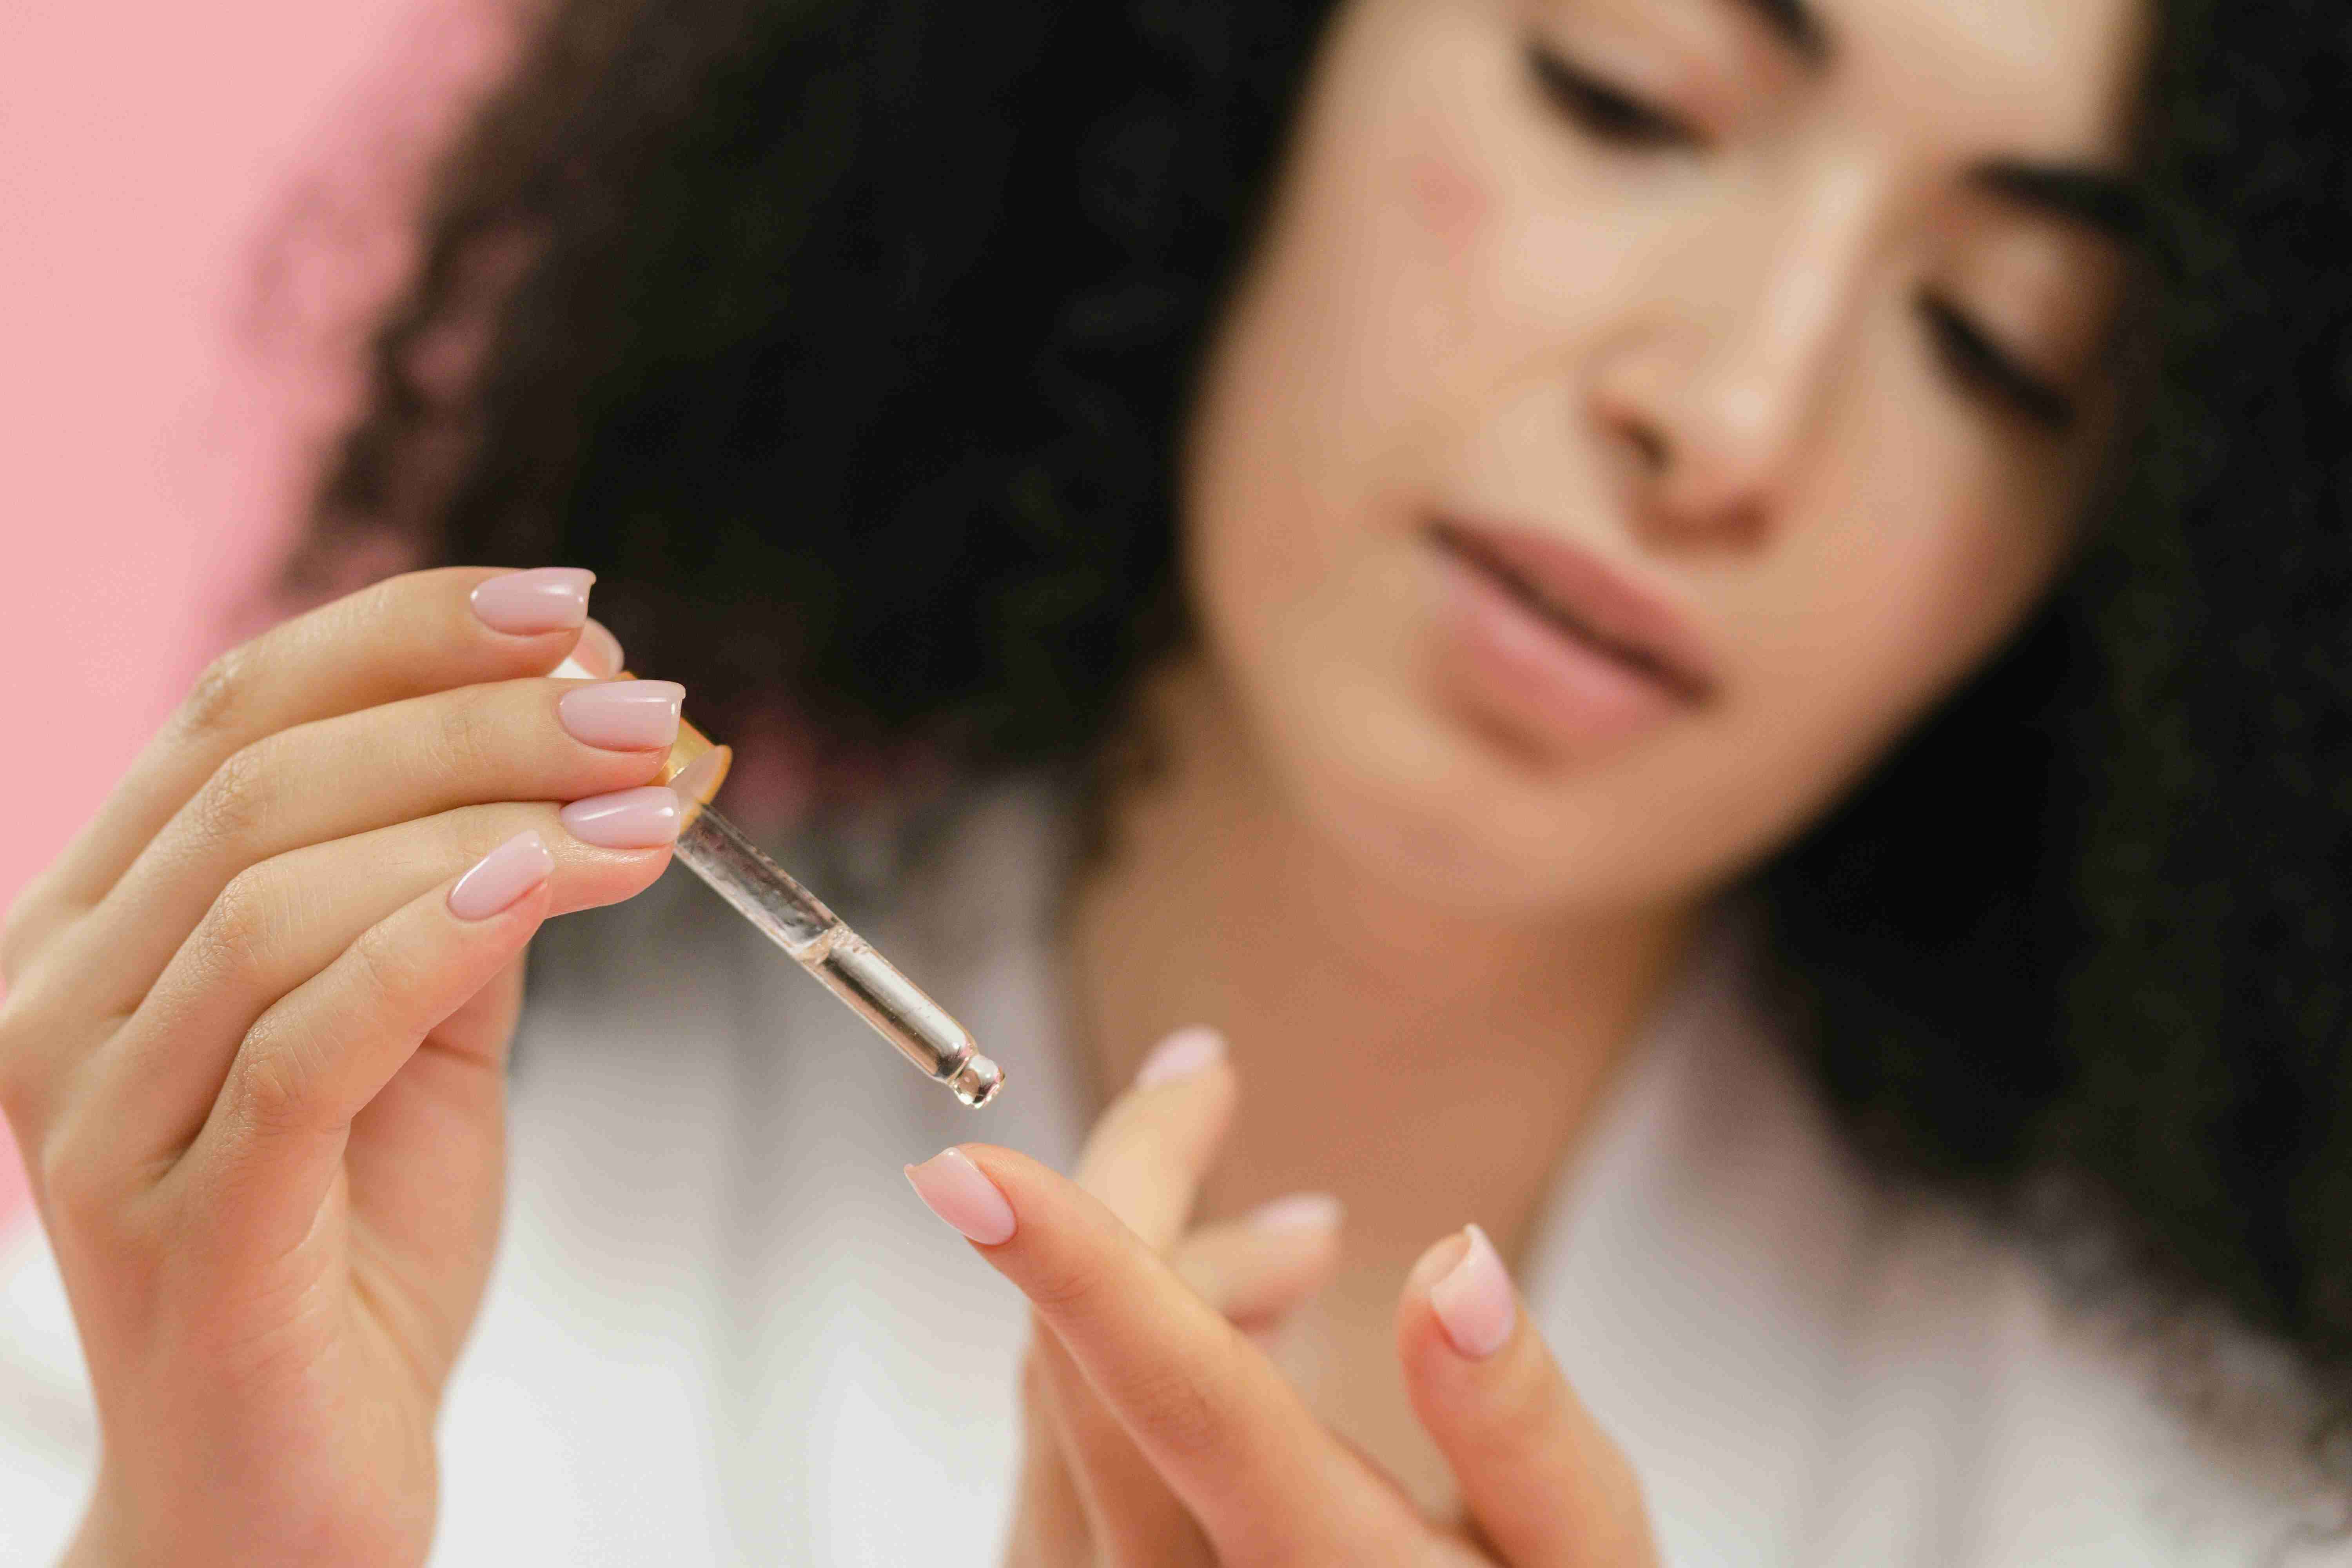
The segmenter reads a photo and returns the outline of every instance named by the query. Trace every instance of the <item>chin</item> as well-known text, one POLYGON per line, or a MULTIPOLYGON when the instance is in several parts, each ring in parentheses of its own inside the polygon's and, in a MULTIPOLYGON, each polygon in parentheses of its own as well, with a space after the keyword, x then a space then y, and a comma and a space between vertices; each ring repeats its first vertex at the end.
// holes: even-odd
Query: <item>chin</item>
POLYGON ((1460 915, 1506 918, 1555 915, 1639 900, 1654 890, 1636 888, 1624 814, 1568 779, 1532 780, 1523 759, 1465 717, 1447 712, 1424 693, 1362 679, 1339 683, 1306 683, 1262 717, 1261 743, 1287 806, 1317 838, 1370 879, 1460 915))

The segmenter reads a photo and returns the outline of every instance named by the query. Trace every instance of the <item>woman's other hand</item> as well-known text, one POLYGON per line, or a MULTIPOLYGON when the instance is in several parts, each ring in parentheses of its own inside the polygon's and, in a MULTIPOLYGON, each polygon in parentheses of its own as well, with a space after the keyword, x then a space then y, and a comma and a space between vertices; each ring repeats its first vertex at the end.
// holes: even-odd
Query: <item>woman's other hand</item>
POLYGON ((11 910, 0 949, 0 1089, 70 1297, 99 1406, 104 1454, 73 1563, 413 1564, 427 1553, 436 1515, 435 1418, 446 1375, 478 1309, 494 1247, 502 1194, 504 1068, 529 940, 548 915, 629 898, 660 875, 678 823, 676 795, 654 784, 674 735, 680 693, 667 684, 545 679, 569 652, 603 675, 617 671, 619 648, 586 615, 589 574, 449 569, 395 578, 289 622, 217 662, 85 830, 11 910))
POLYGON ((1417 1415, 1452 1469, 1467 1517, 1430 1521, 1394 1482, 1318 1422, 1216 1293, 1244 1276, 1253 1316, 1277 1315, 1308 1293, 1336 1262, 1335 1237, 1305 1245, 1270 1226, 1218 1226, 1179 1239, 1195 1192, 1230 1115, 1234 1079, 1219 1053, 1169 1048, 1190 1071, 1145 1072, 1099 1124, 1074 1183, 1015 1152, 965 1144, 908 1172, 923 1199, 1031 1300, 1036 1325, 1024 1388, 1029 1448, 1008 1556, 1013 1568, 1166 1568, 1200 1564, 1507 1564, 1513 1568, 1646 1568, 1656 1561, 1637 1480, 1622 1453, 1580 1405, 1518 1302, 1498 1256, 1475 1227, 1438 1241, 1413 1268, 1396 1310, 1396 1345, 1417 1415), (1202 1248, 1239 1250, 1232 1237, 1257 1232, 1248 1262, 1219 1271, 1192 1261, 1202 1248))

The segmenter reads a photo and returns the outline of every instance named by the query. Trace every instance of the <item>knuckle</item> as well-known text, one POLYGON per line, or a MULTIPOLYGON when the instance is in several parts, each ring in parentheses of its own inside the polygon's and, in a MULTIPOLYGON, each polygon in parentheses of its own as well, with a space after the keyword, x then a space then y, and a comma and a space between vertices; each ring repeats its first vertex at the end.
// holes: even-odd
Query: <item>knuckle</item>
POLYGON ((278 872, 266 861, 236 874, 216 896, 202 922, 200 949, 208 961, 227 973, 253 973, 267 968, 269 955, 275 952, 285 930, 287 900, 278 872))
POLYGON ((256 837, 275 811, 280 785, 279 754, 281 748, 274 736, 240 747, 219 764, 191 803, 191 819, 202 837, 217 843, 242 843, 256 837))
POLYGON ((247 1034, 232 1068, 230 1090, 238 1122, 248 1130, 265 1134, 287 1131, 305 1124, 318 1073, 312 1041, 266 1019, 247 1034))
POLYGON ((213 660, 199 676, 181 707, 177 720, 183 731, 196 733, 233 732, 241 728, 252 710, 254 690, 259 681, 259 668, 263 662, 257 640, 232 648, 213 660))
POLYGON ((369 1015, 399 1014, 428 977, 427 964, 413 948, 400 940, 395 926, 389 921, 372 927, 356 939, 349 951, 351 979, 359 991, 358 1005, 369 1015))
POLYGON ((489 694, 475 689, 448 694, 439 702, 434 761, 440 772, 463 776, 476 776, 494 770, 508 745, 512 727, 501 722, 489 694))

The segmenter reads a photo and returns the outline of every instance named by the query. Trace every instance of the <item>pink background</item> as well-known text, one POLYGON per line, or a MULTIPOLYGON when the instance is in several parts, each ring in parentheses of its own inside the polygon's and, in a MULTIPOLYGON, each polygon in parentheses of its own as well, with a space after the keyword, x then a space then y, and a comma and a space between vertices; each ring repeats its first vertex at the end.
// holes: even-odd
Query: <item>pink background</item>
MULTIPOLYGON (((77 0, 72 4, 0 4, 0 663, 9 673, 8 767, 0 773, 0 903, 6 904, 85 821, 209 656, 268 615, 259 589, 288 531, 321 435, 348 399, 351 327, 401 267, 400 214, 436 127, 499 58, 494 30, 439 0, 225 0, 211 4, 77 0)), ((0 1232, 25 1220, 20 1168, 0 1130, 0 1232)))

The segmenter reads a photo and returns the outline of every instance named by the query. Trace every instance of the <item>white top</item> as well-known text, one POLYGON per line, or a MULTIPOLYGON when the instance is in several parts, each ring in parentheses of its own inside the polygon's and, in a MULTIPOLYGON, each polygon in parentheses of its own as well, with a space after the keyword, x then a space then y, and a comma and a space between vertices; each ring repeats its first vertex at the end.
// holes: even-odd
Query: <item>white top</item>
MULTIPOLYGON (((518 1050, 509 1226, 481 1322, 457 1376, 443 1426, 445 1502, 436 1564, 993 1564, 1018 1451, 1013 1391, 1025 1318, 1020 1298, 917 1205, 898 1168, 966 1137, 1012 1143, 1066 1167, 1082 1128, 1062 1048, 1049 931, 1064 837, 1045 792, 1009 787, 930 830, 936 843, 887 908, 855 891, 887 883, 888 836, 834 839, 787 862, 972 1027, 1010 1076, 999 1103, 975 1114, 912 1071, 680 869, 628 908, 576 919, 550 935, 518 1050)), ((1642 1474, 1665 1561, 1681 1566, 2352 1563, 2352 1544, 2325 1536, 2342 1510, 2313 1485, 2275 1368, 2242 1347, 2200 1359, 2184 1381, 2177 1354, 2089 1310, 2066 1310, 2021 1253, 1942 1206, 1885 1194, 1853 1165, 1750 1005, 1742 942, 1727 934, 1694 961, 1543 1224, 1522 1281, 1556 1354, 1642 1474)), ((0 1563, 43 1562, 66 1540, 88 1481, 93 1429, 55 1264, 34 1232, 0 1239, 0 1563)))

